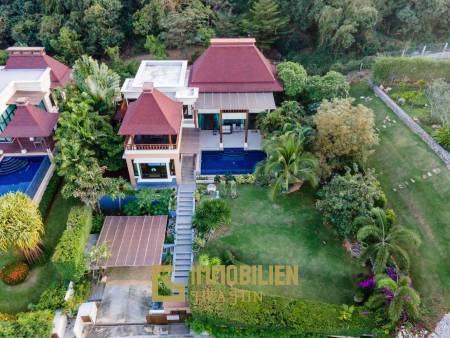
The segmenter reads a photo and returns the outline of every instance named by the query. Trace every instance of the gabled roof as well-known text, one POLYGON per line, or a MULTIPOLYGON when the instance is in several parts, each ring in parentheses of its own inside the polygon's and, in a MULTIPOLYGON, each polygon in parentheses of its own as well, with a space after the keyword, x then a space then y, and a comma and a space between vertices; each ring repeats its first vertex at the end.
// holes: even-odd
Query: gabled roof
POLYGON ((119 135, 173 135, 178 134, 181 126, 182 118, 182 103, 173 100, 168 97, 155 88, 145 88, 137 100, 129 104, 127 111, 119 130, 119 135))
POLYGON ((0 137, 7 137, 11 138, 24 137, 47 137, 51 135, 59 117, 59 114, 55 113, 49 113, 34 106, 34 105, 28 103, 24 105, 18 105, 16 108, 15 115, 4 131, 0 135, 0 137))
POLYGON ((71 68, 70 68, 62 63, 47 55, 43 47, 11 47, 7 49, 10 54, 4 69, 46 69, 48 66, 51 70, 51 88, 54 88, 66 85, 69 82, 71 74, 71 68))
POLYGON ((200 92, 267 92, 282 91, 282 87, 276 77, 275 69, 258 49, 255 44, 255 39, 249 38, 234 38, 230 39, 211 39, 210 47, 195 61, 190 70, 189 86, 194 87, 198 87, 200 92))

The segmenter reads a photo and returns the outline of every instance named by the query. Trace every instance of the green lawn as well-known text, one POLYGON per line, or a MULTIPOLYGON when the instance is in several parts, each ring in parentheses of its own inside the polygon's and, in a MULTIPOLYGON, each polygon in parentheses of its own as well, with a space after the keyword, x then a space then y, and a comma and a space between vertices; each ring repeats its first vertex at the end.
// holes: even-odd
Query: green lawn
POLYGON ((361 271, 357 262, 345 253, 340 241, 336 240, 336 235, 322 226, 320 216, 314 207, 315 193, 307 190, 281 197, 274 202, 269 199, 267 189, 255 186, 238 186, 239 198, 230 201, 232 212, 232 223, 227 232, 209 242, 207 250, 210 254, 219 256, 222 251, 228 249, 237 254, 240 262, 247 264, 268 264, 299 265, 299 287, 267 287, 259 290, 265 293, 304 298, 338 304, 352 302, 355 286, 355 280, 351 277, 361 271))
MULTIPOLYGON (((56 272, 49 260, 60 237, 65 228, 68 214, 71 207, 77 203, 73 200, 64 200, 59 192, 55 198, 46 221, 46 226, 45 233, 43 240, 45 247, 45 254, 41 262, 32 269, 29 276, 25 282, 16 286, 8 286, 0 281, 0 312, 15 313, 26 310, 28 303, 37 302, 41 294, 53 281, 57 280, 56 272)), ((0 256, 0 266, 15 259, 12 254, 9 254, 0 256)))
MULTIPOLYGON (((448 310, 450 306, 450 266, 449 262, 450 250, 450 172, 443 163, 428 147, 422 140, 408 129, 384 104, 381 100, 375 98, 371 101, 364 104, 374 110, 377 124, 380 129, 380 144, 370 159, 369 165, 377 170, 379 179, 388 198, 390 206, 394 209, 398 216, 398 222, 419 232, 423 240, 421 247, 412 258, 412 274, 415 286, 420 292, 426 306, 432 309, 434 317, 448 310), (382 122, 387 115, 398 122, 382 128, 382 122), (423 175, 428 173, 433 174, 424 179, 423 175)), ((365 83, 352 86, 352 95, 357 98, 364 96, 373 96, 371 90, 365 83)))

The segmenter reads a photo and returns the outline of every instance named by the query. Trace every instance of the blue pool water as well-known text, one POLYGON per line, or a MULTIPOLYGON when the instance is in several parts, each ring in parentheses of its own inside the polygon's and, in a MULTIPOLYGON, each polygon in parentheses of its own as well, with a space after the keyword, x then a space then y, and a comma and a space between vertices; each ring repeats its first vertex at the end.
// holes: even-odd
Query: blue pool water
MULTIPOLYGON (((25 157, 17 157, 24 160, 27 162, 26 166, 18 171, 5 175, 0 175, 0 195, 10 192, 20 191, 25 193, 30 191, 30 186, 32 182, 40 168, 47 169, 42 167, 43 161, 49 162, 47 156, 29 156, 25 157)), ((36 191, 34 191, 30 197, 33 197, 36 191)), ((45 170, 44 174, 45 176, 46 170, 45 170)), ((1 161, 0 166, 1 168, 1 161)))
POLYGON ((201 166, 201 174, 204 175, 231 174, 248 174, 254 172, 256 164, 266 158, 266 154, 262 151, 246 151, 242 148, 227 148, 222 151, 202 151, 201 166))

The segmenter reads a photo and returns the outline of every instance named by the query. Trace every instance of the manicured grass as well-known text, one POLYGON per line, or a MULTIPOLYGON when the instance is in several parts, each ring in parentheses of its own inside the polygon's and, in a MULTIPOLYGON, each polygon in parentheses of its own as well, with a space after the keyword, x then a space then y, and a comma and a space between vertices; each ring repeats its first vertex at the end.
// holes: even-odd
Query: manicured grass
POLYGON ((352 95, 357 98, 361 96, 372 96, 373 100, 364 104, 374 110, 377 124, 380 129, 380 144, 370 159, 369 165, 375 168, 390 205, 395 211, 398 217, 398 222, 416 231, 421 235, 423 242, 420 248, 413 256, 411 274, 413 278, 414 285, 420 292, 425 305, 432 310, 431 316, 435 318, 450 308, 450 266, 449 262, 450 250, 450 172, 443 163, 422 140, 408 129, 384 104, 381 100, 374 98, 371 89, 364 83, 352 85, 352 95), (396 120, 395 124, 382 128, 382 120, 387 116, 396 120), (425 179, 421 176, 430 172, 432 176, 425 179), (435 174, 432 169, 438 169, 441 173, 435 174), (400 189, 399 184, 406 188, 400 189))
POLYGON ((239 262, 246 264, 262 264, 299 265, 299 287, 260 287, 260 291, 270 294, 292 297, 302 297, 308 299, 339 304, 352 302, 353 295, 356 288, 353 276, 361 271, 358 263, 345 253, 341 242, 335 239, 336 235, 322 226, 320 216, 314 206, 315 192, 306 188, 300 192, 281 197, 273 202, 268 198, 268 189, 255 186, 238 186, 239 198, 230 201, 232 212, 232 223, 228 230, 216 239, 212 239, 208 244, 207 250, 211 256, 220 256, 224 250, 230 250, 237 254, 239 262))
MULTIPOLYGON (((66 226, 67 218, 70 208, 77 203, 75 200, 64 200, 59 191, 52 205, 51 209, 45 222, 46 227, 43 239, 45 250, 45 254, 40 263, 36 264, 31 271, 29 276, 25 282, 16 286, 8 286, 0 281, 0 312, 15 313, 26 310, 29 303, 37 302, 42 292, 58 278, 55 269, 49 260, 60 237, 66 226)), ((0 266, 15 259, 14 255, 10 253, 0 256, 0 266)))

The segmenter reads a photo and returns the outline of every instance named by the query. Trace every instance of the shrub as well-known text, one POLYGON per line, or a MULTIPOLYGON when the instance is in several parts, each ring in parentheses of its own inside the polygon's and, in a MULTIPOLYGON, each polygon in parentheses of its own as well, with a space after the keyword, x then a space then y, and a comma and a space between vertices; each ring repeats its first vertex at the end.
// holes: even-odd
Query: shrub
POLYGON ((450 61, 446 60, 434 60, 430 58, 417 58, 395 57, 379 57, 376 61, 372 68, 375 81, 382 83, 390 83, 400 81, 416 82, 420 80, 424 80, 428 81, 444 77, 448 81, 450 81, 450 61))
POLYGON ((302 93, 306 86, 307 82, 307 73, 303 66, 299 64, 294 62, 289 61, 281 63, 277 66, 277 71, 279 78, 283 81, 285 95, 292 98, 296 98, 302 93))
POLYGON ((217 228, 221 225, 231 223, 231 211, 230 207, 224 199, 212 199, 210 200, 203 200, 197 208, 196 211, 193 222, 193 226, 197 229, 200 235, 206 235, 217 228))
POLYGON ((0 278, 5 284, 10 285, 16 285, 22 283, 27 277, 29 273, 29 267, 27 263, 23 262, 13 262, 3 267, 0 273, 0 278))
POLYGON ((43 218, 44 219, 45 219, 48 213, 53 202, 55 196, 62 181, 62 177, 56 174, 54 174, 50 180, 45 191, 39 204, 38 208, 43 218))
POLYGON ((448 150, 450 151, 450 126, 439 128, 435 134, 435 137, 438 143, 448 150))
POLYGON ((92 210, 87 207, 73 207, 70 211, 67 222, 67 227, 55 249, 52 259, 52 261, 61 277, 66 280, 77 280, 85 274, 86 266, 84 256, 84 249, 88 239, 92 225, 92 210))
POLYGON ((49 337, 51 333, 52 327, 53 314, 49 311, 33 311, 35 312, 19 313, 15 320, 0 321, 0 337, 5 337, 9 338, 16 337, 49 337))
POLYGON ((324 100, 330 100, 336 98, 346 98, 349 94, 350 86, 346 79, 344 75, 335 71, 330 71, 323 76, 313 76, 308 79, 308 83, 306 89, 309 102, 320 102, 324 100))
POLYGON ((124 208, 124 213, 129 216, 152 215, 167 215, 169 210, 169 205, 171 200, 175 195, 174 189, 140 189, 136 195, 136 199, 126 204, 124 208))
POLYGON ((92 222, 92 226, 91 233, 96 234, 100 233, 101 230, 105 219, 105 215, 101 213, 95 213, 93 216, 92 222))
POLYGON ((219 286, 215 287, 191 285, 190 303, 193 319, 202 323, 214 326, 232 326, 239 332, 244 333, 247 329, 247 335, 251 332, 250 336, 263 336, 269 332, 276 333, 282 331, 286 336, 312 334, 356 335, 370 332, 373 324, 371 316, 362 314, 358 307, 345 321, 339 319, 342 310, 342 306, 299 299, 294 299, 265 295, 261 300, 254 297, 236 297, 231 294, 235 289, 219 286), (209 290, 213 294, 221 293, 224 297, 196 297, 196 292, 203 292, 209 290))
POLYGON ((65 303, 64 296, 65 298, 66 289, 63 284, 55 284, 46 289, 41 295, 38 303, 35 308, 38 310, 49 310, 54 311, 58 309, 62 309, 65 303))
POLYGON ((375 177, 373 171, 368 171, 365 176, 361 173, 352 174, 348 169, 347 174, 334 176, 332 180, 326 185, 322 189, 319 193, 319 199, 316 204, 317 208, 322 212, 324 222, 334 225, 338 234, 344 238, 350 238, 358 231, 359 222, 354 222, 356 218, 365 217, 369 217, 371 209, 375 206, 376 201, 381 201, 383 193, 378 182, 375 177))

